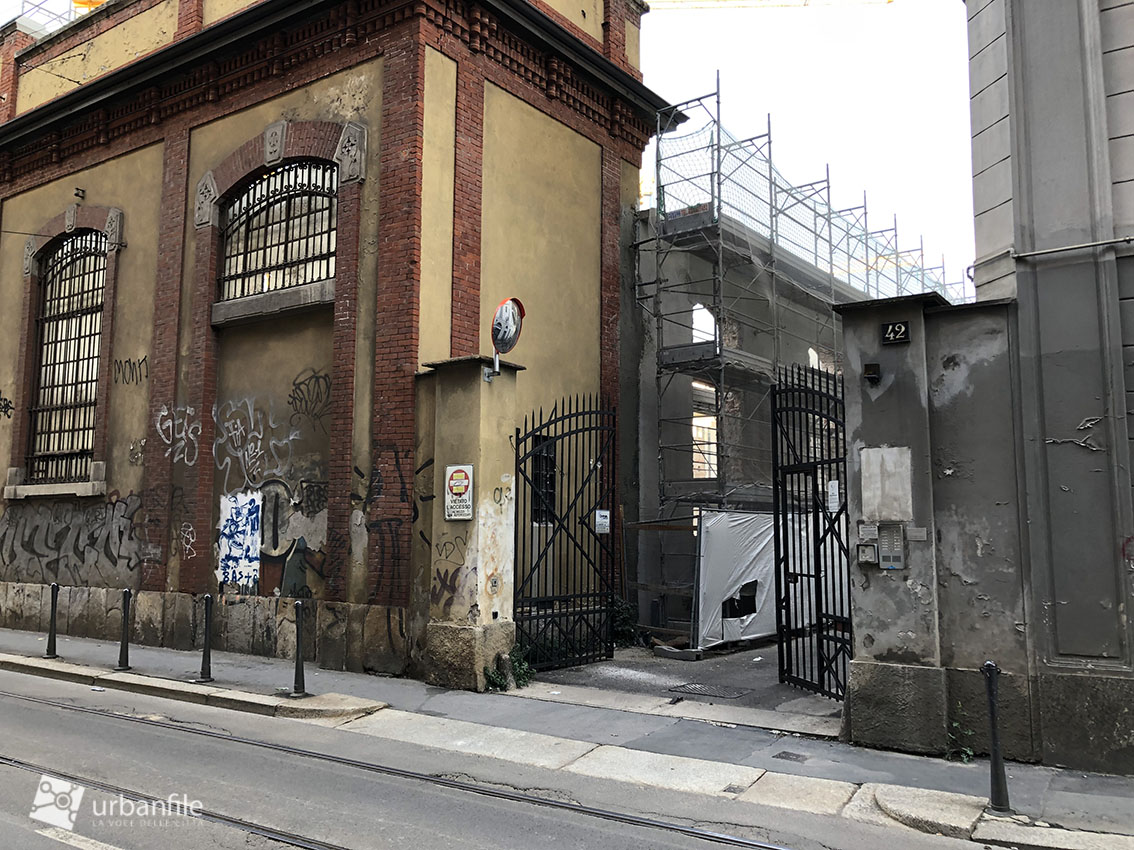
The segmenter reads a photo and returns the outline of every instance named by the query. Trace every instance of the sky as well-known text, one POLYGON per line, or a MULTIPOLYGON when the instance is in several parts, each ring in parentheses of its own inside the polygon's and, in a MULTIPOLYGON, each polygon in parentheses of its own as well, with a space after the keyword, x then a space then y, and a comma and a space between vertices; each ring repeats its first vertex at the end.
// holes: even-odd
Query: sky
MULTIPOLYGON (((964 0, 896 0, 883 4, 860 0, 824 0, 824 5, 780 9, 757 0, 761 8, 653 9, 642 18, 641 55, 645 84, 673 103, 711 93, 720 70, 722 123, 736 139, 764 133, 771 113, 773 158, 778 171, 797 185, 823 178, 825 165, 830 163, 832 204, 837 209, 859 205, 866 190, 871 230, 889 227, 897 214, 900 249, 917 248, 919 235, 925 238, 926 266, 938 265, 945 256, 947 281, 959 281, 974 257, 966 21, 964 0)), ((653 170, 653 147, 643 168, 653 170)))

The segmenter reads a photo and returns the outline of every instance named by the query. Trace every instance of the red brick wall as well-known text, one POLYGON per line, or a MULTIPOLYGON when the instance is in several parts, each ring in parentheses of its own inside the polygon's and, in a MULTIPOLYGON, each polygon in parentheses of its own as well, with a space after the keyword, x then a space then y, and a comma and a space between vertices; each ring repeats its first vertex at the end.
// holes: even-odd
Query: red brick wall
POLYGON ((425 54, 421 34, 423 22, 417 17, 398 26, 385 48, 379 170, 381 192, 379 230, 381 243, 378 265, 371 478, 382 483, 368 506, 369 547, 367 573, 368 602, 389 605, 408 605, 410 592, 410 533, 412 520, 415 429, 415 374, 417 365, 421 251, 421 187, 423 147, 425 54))
MULTIPOLYGON (((602 146, 602 389, 613 398, 617 390, 619 160, 638 163, 649 123, 611 93, 597 89, 565 61, 544 55, 481 10, 468 20, 455 9, 423 3, 395 8, 352 0, 259 43, 243 44, 236 53, 203 63, 101 111, 65 121, 32 142, 0 152, 0 200, 154 142, 165 142, 159 256, 155 277, 150 423, 164 405, 191 404, 201 416, 201 459, 184 478, 186 517, 198 529, 213 527, 212 411, 216 382, 215 336, 210 321, 216 283, 216 232, 211 226, 198 231, 192 276, 192 325, 186 386, 179 386, 178 345, 185 217, 192 214, 194 186, 188 184, 188 140, 191 129, 382 54, 385 58, 381 135, 370 142, 379 145, 380 203, 371 479, 381 482, 368 504, 368 601, 399 605, 408 602, 414 459, 414 374, 417 362, 421 237, 421 179, 425 44, 435 47, 458 63, 454 207, 452 355, 474 354, 480 349, 480 269, 484 83, 491 82, 602 146)), ((332 415, 335 430, 330 461, 329 539, 349 538, 355 312, 357 280, 358 189, 340 189, 340 233, 335 322, 332 415)), ((173 471, 160 439, 147 441, 145 476, 152 542, 168 545, 173 471)), ((263 165, 261 136, 240 146, 214 173, 220 192, 263 165)), ((287 155, 325 156, 338 138, 339 125, 313 126, 304 131, 289 129, 287 155)), ((179 589, 200 592, 208 587, 213 567, 210 546, 198 546, 198 557, 183 561, 179 589)), ((346 591, 345 562, 329 566, 327 599, 343 599, 346 591)), ((142 588, 159 589, 169 582, 162 559, 145 563, 142 588)), ((191 26, 195 0, 182 0, 183 24, 191 26)))
POLYGON ((15 54, 22 49, 34 43, 34 39, 26 33, 13 29, 0 44, 0 123, 5 122, 15 115, 18 86, 17 66, 14 60, 15 54))
MULTIPOLYGON (((162 197, 158 233, 159 243, 170 248, 159 252, 154 284, 153 329, 149 354, 150 376, 149 414, 146 425, 156 422, 163 406, 171 408, 177 405, 178 396, 177 365, 183 271, 182 241, 185 231, 187 200, 189 196, 188 175, 189 130, 187 121, 180 120, 167 123, 163 157, 162 197)), ((151 438, 147 440, 143 458, 143 471, 147 501, 146 508, 153 532, 150 542, 161 547, 158 558, 144 562, 141 590, 166 590, 168 579, 166 567, 169 552, 173 458, 162 441, 151 438)))

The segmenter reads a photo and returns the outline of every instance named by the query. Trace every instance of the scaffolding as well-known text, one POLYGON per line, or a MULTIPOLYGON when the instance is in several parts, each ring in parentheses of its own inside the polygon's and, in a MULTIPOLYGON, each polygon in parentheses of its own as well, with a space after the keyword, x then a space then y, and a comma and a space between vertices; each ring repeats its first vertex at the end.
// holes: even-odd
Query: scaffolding
POLYGON ((773 164, 771 119, 764 134, 745 139, 734 138, 721 126, 719 90, 658 112, 654 211, 639 216, 637 301, 650 316, 656 355, 652 367, 656 391, 658 468, 656 507, 643 499, 642 516, 657 516, 640 528, 660 532, 641 552, 652 565, 637 587, 662 597, 661 613, 643 614, 658 631, 680 634, 695 626, 689 602, 672 605, 664 597, 692 598, 697 584, 696 522, 702 508, 771 511, 771 389, 779 366, 797 364, 837 371, 841 369, 841 330, 833 304, 935 291, 951 301, 964 300, 965 286, 945 283, 945 265, 926 266, 922 241, 913 249, 901 249, 896 218, 885 228, 871 231, 866 202, 848 209, 832 208, 829 167, 822 178, 802 185, 789 183, 773 164))
POLYGON ((62 28, 87 12, 103 4, 104 0, 22 0, 21 5, 20 18, 33 23, 45 35, 62 28))

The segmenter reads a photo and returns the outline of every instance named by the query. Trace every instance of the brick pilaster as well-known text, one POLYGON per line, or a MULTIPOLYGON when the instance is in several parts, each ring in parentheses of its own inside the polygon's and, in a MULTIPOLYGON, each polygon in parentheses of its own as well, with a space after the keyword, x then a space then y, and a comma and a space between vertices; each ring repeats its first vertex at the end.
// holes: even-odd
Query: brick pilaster
MULTIPOLYGON (((153 329, 148 360, 150 371, 148 428, 156 423, 163 407, 174 408, 178 398, 177 365, 183 267, 183 247, 186 218, 186 199, 188 195, 188 162, 189 132, 186 122, 170 122, 163 146, 163 175, 158 240, 163 249, 159 252, 154 286, 153 329)), ((167 590, 167 568, 171 536, 178 531, 170 528, 173 455, 163 441, 151 433, 144 451, 144 488, 147 495, 147 510, 151 545, 161 546, 157 559, 144 561, 141 590, 167 590)))
POLYGON ((34 43, 35 39, 15 26, 14 22, 0 30, 0 124, 16 116, 16 106, 18 90, 18 68, 14 55, 20 50, 34 43))
POLYGON ((345 601, 348 583, 351 500, 353 473, 354 374, 355 370, 359 252, 362 183, 354 182, 339 187, 337 226, 334 320, 333 319, 330 454, 328 461, 327 539, 324 597, 325 601, 345 601))
POLYGON ((480 354, 480 299, 484 94, 485 78, 477 60, 467 56, 458 65, 457 81, 456 126, 451 343, 451 357, 480 354))
POLYGON ((204 7, 204 0, 179 0, 177 20, 177 27, 174 37, 175 41, 198 32, 203 27, 204 7))
POLYGON ((380 483, 368 508, 368 601, 388 605, 408 605, 410 594, 410 534, 412 518, 416 399, 414 377, 417 365, 421 245, 421 201, 424 107, 424 73, 425 53, 421 18, 405 22, 392 34, 385 51, 379 170, 382 199, 379 227, 381 238, 378 267, 371 480, 380 483))

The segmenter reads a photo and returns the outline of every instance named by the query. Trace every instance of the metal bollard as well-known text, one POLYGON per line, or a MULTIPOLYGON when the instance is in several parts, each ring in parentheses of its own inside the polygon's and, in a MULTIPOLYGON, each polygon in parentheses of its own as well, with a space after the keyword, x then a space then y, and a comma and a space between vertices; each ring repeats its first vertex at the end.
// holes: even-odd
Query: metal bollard
POLYGON ((59 585, 54 582, 50 585, 51 593, 51 603, 49 629, 47 641, 47 649, 44 657, 48 659, 55 659, 59 657, 57 654, 57 617, 59 585))
POLYGON ((982 667, 986 682, 989 706, 991 760, 990 765, 990 797, 987 811, 997 814, 1013 814, 1010 804, 1004 763, 1000 745, 997 710, 998 690, 998 678, 1001 672, 997 665, 989 659, 982 667))
POLYGON ((123 590, 122 624, 119 659, 118 665, 113 669, 116 671, 126 671, 130 670, 129 657, 129 615, 131 592, 128 588, 123 590))
POLYGON ((297 601, 294 606, 295 612, 295 639, 296 643, 294 684, 292 692, 288 694, 289 697, 298 698, 307 696, 305 688, 303 649, 303 601, 297 601))
POLYGON ((199 683, 206 683, 214 681, 211 675, 211 646, 212 614, 213 596, 207 593, 204 597, 204 638, 200 676, 194 682, 199 683))

